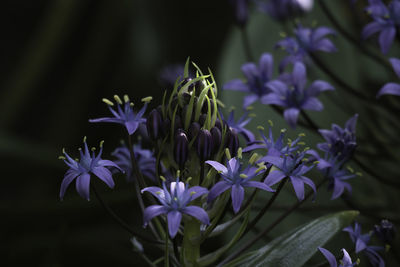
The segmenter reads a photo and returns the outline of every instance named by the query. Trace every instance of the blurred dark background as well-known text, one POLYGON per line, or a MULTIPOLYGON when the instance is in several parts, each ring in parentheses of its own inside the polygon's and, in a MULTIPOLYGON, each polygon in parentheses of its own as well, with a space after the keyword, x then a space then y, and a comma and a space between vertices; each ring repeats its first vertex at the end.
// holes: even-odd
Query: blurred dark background
MULTIPOLYGON (((158 101, 164 89, 159 83, 159 71, 168 64, 184 63, 188 55, 202 67, 215 68, 222 45, 233 20, 225 1, 171 1, 121 0, 117 1, 99 0, 41 0, 37 1, 19 0, 14 1, 2 1, 0 18, 1 22, 0 121, 0 155, 1 159, 0 214, 1 265, 60 266, 119 266, 132 265, 137 257, 132 251, 132 247, 125 232, 114 223, 95 201, 86 202, 78 196, 72 184, 63 203, 58 199, 59 187, 66 168, 63 162, 57 159, 64 147, 75 156, 83 137, 88 136, 88 144, 96 147, 101 140, 105 139, 105 155, 109 154, 123 136, 123 131, 113 125, 90 125, 88 119, 107 115, 108 111, 101 98, 127 93, 137 104, 142 97, 152 95, 158 101)), ((111 190, 103 192, 112 207, 129 221, 137 220, 137 226, 142 224, 134 215, 134 200, 131 189, 120 176, 116 188, 120 194, 111 195, 111 190)))

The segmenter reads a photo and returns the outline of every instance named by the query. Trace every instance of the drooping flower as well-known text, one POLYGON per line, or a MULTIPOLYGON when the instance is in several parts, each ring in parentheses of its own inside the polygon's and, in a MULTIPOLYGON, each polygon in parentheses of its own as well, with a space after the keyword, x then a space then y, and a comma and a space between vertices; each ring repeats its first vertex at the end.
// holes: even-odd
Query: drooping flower
POLYGON ((384 219, 384 220, 381 221, 380 224, 374 226, 374 232, 377 237, 383 242, 386 244, 391 244, 396 234, 396 229, 394 225, 389 221, 384 219))
POLYGON ((244 127, 252 120, 252 118, 248 116, 248 112, 245 112, 236 122, 235 119, 234 110, 232 110, 229 114, 228 118, 225 121, 221 112, 221 117, 228 126, 229 126, 230 130, 235 129, 236 133, 240 134, 245 138, 247 142, 251 142, 255 140, 255 137, 253 133, 249 130, 244 127))
MULTIPOLYGON (((145 176, 155 181, 156 175, 155 169, 156 167, 156 160, 153 154, 153 152, 147 149, 143 149, 140 144, 136 144, 138 145, 134 145, 134 150, 135 160, 137 161, 137 165, 141 173, 145 176)), ((127 180, 131 182, 137 179, 132 171, 132 163, 129 149, 124 145, 117 148, 112 152, 112 156, 116 157, 115 163, 125 172, 127 180)))
POLYGON ((243 26, 247 23, 249 10, 249 0, 230 0, 230 2, 234 10, 234 17, 236 22, 239 26, 243 26))
POLYGON ((193 205, 189 205, 190 202, 200 197, 208 192, 208 189, 198 186, 194 186, 190 188, 178 179, 175 182, 171 182, 168 190, 166 183, 163 181, 163 188, 155 187, 155 186, 144 188, 141 192, 148 192, 155 196, 159 201, 161 205, 154 205, 147 207, 144 211, 143 218, 145 227, 151 219, 162 214, 166 214, 168 223, 169 234, 173 239, 178 232, 182 217, 182 214, 186 214, 195 218, 204 224, 209 224, 209 218, 207 213, 201 207, 193 205))
MULTIPOLYGON (((387 83, 381 88, 377 95, 377 99, 378 98, 384 94, 388 94, 400 96, 400 84, 398 83, 387 83)), ((390 61, 394 71, 398 78, 400 79, 400 59, 396 58, 390 58, 390 61)))
POLYGON ((345 128, 344 129, 339 126, 335 124, 332 124, 332 130, 323 129, 319 130, 320 133, 326 141, 325 143, 320 143, 316 146, 322 151, 327 152, 331 155, 336 156, 338 161, 347 160, 351 158, 355 150, 357 145, 356 140, 356 135, 355 133, 356 129, 356 125, 358 114, 356 114, 348 120, 345 124, 345 128))
POLYGON ((327 260, 330 266, 331 267, 352 267, 356 265, 357 263, 358 262, 353 263, 349 254, 344 248, 342 249, 343 255, 343 257, 338 266, 337 262, 336 257, 329 251, 321 247, 318 248, 327 260))
POLYGON ((146 110, 149 100, 151 100, 151 97, 145 98, 141 100, 146 103, 144 105, 137 114, 133 110, 133 103, 129 99, 127 95, 124 96, 124 104, 122 101, 116 94, 114 97, 116 101, 117 105, 117 110, 113 110, 114 103, 107 99, 102 100, 107 104, 110 111, 114 117, 107 117, 95 119, 90 119, 89 122, 94 123, 101 122, 105 122, 116 123, 124 125, 131 136, 138 129, 139 125, 146 122, 146 120, 143 116, 146 110))
POLYGON ((357 254, 361 252, 368 258, 372 266, 377 267, 384 267, 385 264, 383 259, 378 252, 379 251, 383 250, 383 247, 377 246, 370 246, 369 244, 371 236, 369 233, 363 234, 361 233, 362 229, 359 223, 355 222, 354 228, 349 226, 343 229, 343 231, 348 232, 350 237, 352 241, 355 245, 355 251, 357 254))
POLYGON ((326 38, 328 34, 329 35, 336 34, 333 30, 329 28, 324 26, 313 29, 304 27, 299 23, 294 30, 294 37, 287 37, 280 41, 276 44, 276 48, 280 48, 287 52, 288 55, 280 62, 279 69, 281 73, 288 64, 297 62, 299 61, 305 63, 307 62, 309 54, 319 51, 330 53, 336 52, 337 49, 330 39, 326 38))
POLYGON ((312 188, 316 195, 316 188, 314 182, 310 179, 304 176, 308 172, 314 167, 313 165, 309 166, 306 165, 305 152, 296 151, 291 153, 287 152, 281 157, 279 156, 271 156, 269 155, 265 156, 258 161, 265 162, 273 164, 278 170, 271 170, 267 177, 265 181, 268 185, 273 185, 279 182, 286 177, 288 177, 293 186, 294 190, 299 201, 304 200, 304 184, 306 184, 312 188))
POLYGON ((400 0, 395 0, 391 1, 387 6, 380 0, 369 0, 369 5, 366 9, 367 13, 372 17, 373 21, 366 25, 363 29, 362 33, 362 37, 365 39, 376 33, 379 33, 379 42, 380 48, 383 54, 387 54, 391 47, 399 27, 400 27, 400 0))
POLYGON ((292 142, 290 147, 287 146, 283 141, 286 131, 285 129, 282 129, 279 137, 275 140, 274 139, 272 131, 272 127, 269 127, 269 138, 266 137, 263 131, 263 129, 259 129, 260 136, 263 137, 261 141, 257 140, 251 143, 247 147, 243 149, 243 152, 249 152, 258 149, 266 149, 267 151, 267 155, 274 156, 279 156, 283 155, 287 151, 292 152, 298 149, 296 145, 300 139, 298 138, 292 142))
POLYGON ((284 114, 284 118, 292 128, 296 127, 298 116, 301 110, 307 110, 320 111, 323 109, 323 105, 317 98, 320 93, 329 90, 334 90, 334 88, 327 82, 319 80, 314 81, 310 86, 306 87, 307 77, 306 68, 304 64, 300 62, 294 64, 293 73, 285 75, 279 80, 279 79, 266 83, 267 87, 271 89, 270 93, 262 97, 261 102, 264 104, 274 104, 285 108, 284 114))
POLYGON ((63 151, 64 157, 62 157, 69 168, 65 175, 61 185, 60 194, 60 198, 63 199, 67 188, 74 179, 76 179, 76 189, 80 196, 90 201, 90 181, 92 173, 105 183, 112 189, 115 185, 110 171, 107 167, 114 167, 122 171, 122 169, 115 163, 113 161, 101 159, 103 148, 103 142, 100 143, 100 150, 97 156, 95 154, 94 147, 91 154, 89 150, 85 138, 84 141, 84 150, 79 149, 80 153, 80 160, 75 160, 68 155, 65 151, 63 151))
POLYGON ((211 202, 221 194, 227 190, 231 189, 232 206, 235 213, 239 211, 241 206, 244 199, 244 187, 252 187, 260 189, 271 192, 275 192, 268 184, 251 180, 261 173, 262 173, 257 167, 249 166, 242 171, 242 164, 238 158, 232 158, 227 162, 226 166, 216 161, 206 161, 207 164, 211 165, 214 169, 218 171, 222 179, 222 180, 216 183, 211 189, 208 195, 208 202, 211 202))
POLYGON ((246 63, 242 65, 241 69, 247 80, 244 82, 240 79, 235 79, 226 83, 222 89, 231 90, 244 92, 248 94, 244 99, 243 104, 244 109, 249 106, 258 100, 263 96, 271 91, 265 86, 266 82, 270 81, 272 77, 273 73, 273 59, 272 55, 268 53, 264 53, 260 58, 258 67, 253 63, 246 63))
POLYGON ((305 12, 309 12, 313 7, 313 0, 267 0, 269 1, 261 0, 257 0, 256 3, 260 11, 269 14, 273 18, 277 20, 282 21, 288 19, 305 12))

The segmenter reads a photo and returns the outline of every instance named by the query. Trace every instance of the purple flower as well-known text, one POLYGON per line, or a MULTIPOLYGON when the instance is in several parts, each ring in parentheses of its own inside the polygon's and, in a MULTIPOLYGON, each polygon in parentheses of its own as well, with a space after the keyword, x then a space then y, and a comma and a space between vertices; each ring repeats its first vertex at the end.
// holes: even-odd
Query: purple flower
POLYGON ((310 28, 303 27, 302 25, 298 24, 294 30, 294 37, 287 37, 277 43, 276 47, 284 50, 289 54, 280 62, 279 69, 281 73, 289 63, 294 63, 298 61, 305 62, 308 54, 320 51, 331 53, 337 51, 337 49, 333 43, 325 36, 336 33, 333 30, 327 27, 322 26, 314 29, 310 28))
POLYGON ((304 64, 300 62, 296 62, 294 65, 293 72, 289 74, 282 75, 280 80, 276 80, 266 83, 267 87, 271 89, 270 93, 262 97, 261 102, 264 104, 274 104, 285 108, 284 114, 284 118, 292 128, 296 127, 298 116, 301 110, 309 110, 320 111, 323 109, 323 105, 317 98, 321 92, 334 89, 329 83, 319 80, 314 81, 311 85, 306 88, 307 78, 306 68, 304 64))
MULTIPOLYGON (((155 181, 156 177, 155 169, 156 167, 156 160, 153 154, 153 152, 147 149, 142 149, 141 145, 134 145, 134 151, 135 159, 137 162, 138 167, 141 173, 145 176, 155 181)), ((113 156, 117 158, 115 162, 126 174, 127 180, 131 182, 135 180, 136 178, 132 172, 132 163, 129 149, 124 144, 123 146, 116 148, 112 153, 113 156)))
POLYGON ((249 166, 242 171, 242 165, 237 158, 232 158, 227 162, 226 166, 216 161, 206 161, 207 164, 211 165, 214 169, 218 171, 223 180, 216 183, 211 189, 208 195, 208 202, 211 202, 220 195, 227 190, 231 188, 231 196, 233 209, 236 214, 239 211, 243 201, 244 197, 244 187, 252 187, 261 189, 266 191, 275 192, 270 186, 265 183, 254 181, 250 181, 256 176, 261 173, 258 168, 249 166))
POLYGON ((343 257, 339 265, 337 264, 336 257, 329 251, 323 248, 319 247, 318 250, 322 253, 329 263, 330 267, 352 267, 356 265, 357 263, 358 262, 352 263, 351 257, 345 249, 342 249, 343 255, 343 257))
POLYGON ((344 164, 348 159, 337 160, 339 156, 335 156, 329 153, 330 152, 325 152, 325 158, 320 157, 317 151, 313 150, 309 150, 305 153, 312 155, 312 158, 318 162, 317 167, 322 173, 329 181, 328 188, 333 190, 331 201, 337 198, 343 194, 345 189, 350 193, 352 192, 352 188, 350 184, 346 180, 353 178, 357 175, 350 173, 344 168, 344 164))
POLYGON ((186 214, 194 217, 204 224, 209 224, 209 218, 207 213, 200 206, 188 205, 190 202, 207 193, 208 189, 198 186, 188 188, 188 184, 185 184, 177 179, 176 182, 171 182, 168 191, 167 185, 163 181, 163 188, 156 187, 154 186, 145 188, 140 192, 149 192, 157 198, 162 205, 154 205, 147 207, 144 211, 144 226, 146 226, 151 219, 162 214, 166 214, 167 216, 169 233, 172 238, 174 238, 178 232, 182 217, 182 214, 186 214))
POLYGON ((124 96, 124 104, 116 94, 114 97, 117 103, 117 110, 113 110, 114 103, 113 103, 107 99, 102 100, 107 104, 110 111, 114 117, 107 117, 95 119, 91 119, 88 121, 94 123, 101 122, 105 122, 116 123, 124 125, 128 132, 131 136, 138 128, 141 123, 145 123, 146 119, 143 116, 146 110, 148 103, 149 98, 144 98, 143 100, 145 103, 138 113, 133 112, 133 103, 129 99, 127 95, 124 96))
POLYGON ((339 126, 335 124, 332 124, 332 130, 323 129, 319 131, 326 141, 325 143, 320 143, 316 146, 322 151, 327 152, 331 155, 336 156, 338 161, 347 160, 351 158, 354 152, 357 145, 356 140, 356 135, 355 133, 356 129, 356 125, 358 114, 356 114, 346 122, 344 129, 339 126))
POLYGON ((243 105, 244 109, 245 108, 252 104, 271 91, 264 85, 272 78, 273 70, 273 56, 265 52, 260 58, 258 67, 253 63, 247 63, 242 65, 241 69, 246 78, 246 83, 239 79, 235 79, 226 83, 222 89, 231 90, 244 92, 249 94, 244 98, 243 105))
POLYGON ((115 163, 109 160, 105 160, 101 159, 103 149, 102 142, 100 144, 100 151, 96 157, 93 147, 92 152, 90 154, 85 137, 84 142, 84 150, 82 153, 82 149, 79 149, 80 153, 80 160, 75 160, 68 155, 64 150, 63 153, 66 158, 62 157, 65 163, 70 167, 64 176, 61 186, 60 193, 60 198, 63 199, 65 193, 67 188, 72 181, 76 178, 76 189, 80 196, 90 201, 90 196, 89 191, 91 174, 93 174, 103 181, 112 189, 115 185, 110 171, 105 167, 114 167, 122 171, 120 167, 115 163))
POLYGON ((369 260, 372 266, 384 267, 385 265, 383 258, 379 255, 377 251, 383 250, 383 248, 378 246, 370 246, 368 245, 370 241, 371 235, 367 233, 368 234, 362 234, 361 232, 362 230, 360 225, 356 221, 354 227, 349 226, 343 229, 343 231, 348 232, 350 237, 352 241, 355 245, 355 251, 358 255, 358 253, 363 252, 369 260))
POLYGON ((288 147, 285 143, 284 145, 283 139, 285 135, 286 130, 281 130, 280 136, 275 140, 274 139, 272 131, 272 127, 269 127, 269 138, 266 137, 262 129, 259 130, 260 136, 262 137, 262 141, 257 140, 251 143, 250 145, 243 149, 243 152, 249 152, 258 149, 266 149, 267 151, 267 155, 274 156, 279 156, 283 155, 286 151, 292 152, 298 149, 297 145, 296 147, 297 142, 301 139, 298 138, 294 141, 292 142, 290 147, 288 147))
POLYGON ((380 48, 383 54, 387 54, 393 42, 396 35, 397 29, 400 25, 400 0, 395 0, 391 1, 387 6, 380 0, 369 0, 369 5, 366 9, 367 13, 372 17, 373 21, 366 25, 363 29, 362 33, 362 37, 365 39, 369 37, 374 34, 379 32, 379 42, 380 48))
POLYGON ((316 189, 315 185, 312 180, 304 176, 304 175, 314 167, 314 165, 308 166, 304 163, 307 161, 304 157, 306 152, 297 152, 295 153, 290 153, 288 152, 281 157, 277 156, 271 156, 269 155, 265 156, 258 161, 265 162, 273 164, 279 170, 272 170, 268 175, 265 181, 265 183, 269 185, 273 185, 279 182, 286 177, 290 179, 297 197, 299 201, 304 200, 304 184, 309 185, 313 190, 316 194, 316 189))
POLYGON ((313 0, 271 0, 267 1, 263 0, 257 0, 256 3, 259 10, 268 14, 275 19, 280 21, 288 19, 294 16, 311 10, 313 6, 313 0))
POLYGON ((234 14, 235 20, 240 26, 244 26, 247 22, 248 18, 248 12, 249 14, 248 8, 249 10, 248 4, 249 6, 249 0, 230 0, 230 2, 234 10, 234 14))
MULTIPOLYGON (((246 112, 236 121, 235 122, 234 110, 232 110, 229 114, 228 118, 224 122, 229 126, 230 130, 235 129, 236 133, 240 134, 245 138, 247 142, 251 142, 255 140, 255 137, 253 133, 249 130, 244 127, 253 119, 248 117, 248 112, 246 112)), ((222 120, 224 120, 222 113, 220 113, 221 115, 222 120)))
MULTIPOLYGON (((398 83, 387 83, 381 88, 377 95, 377 98, 384 94, 388 94, 400 96, 400 84, 398 83)), ((398 78, 400 78, 400 59, 394 58, 390 58, 390 61, 394 70, 394 71, 398 78)))

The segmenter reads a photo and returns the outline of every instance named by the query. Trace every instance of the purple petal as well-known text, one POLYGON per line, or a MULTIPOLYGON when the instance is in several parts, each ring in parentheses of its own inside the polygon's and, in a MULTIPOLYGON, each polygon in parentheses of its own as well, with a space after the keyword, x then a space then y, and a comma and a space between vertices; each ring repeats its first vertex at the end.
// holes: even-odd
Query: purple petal
POLYGON ((274 93, 270 93, 268 94, 263 96, 260 101, 263 104, 268 105, 273 104, 285 107, 286 105, 285 98, 281 95, 274 93))
POLYGON ((60 199, 62 200, 65 194, 66 190, 69 185, 79 174, 79 173, 71 169, 67 171, 61 184, 60 193, 60 199))
POLYGON ((141 190, 141 193, 148 192, 150 193, 158 199, 159 199, 162 204, 166 203, 165 202, 164 190, 158 187, 152 186, 151 187, 147 187, 141 190))
POLYGON ((387 54, 393 42, 394 38, 396 34, 396 28, 394 27, 390 27, 388 28, 384 28, 386 29, 382 30, 379 36, 379 42, 381 50, 383 54, 387 54))
POLYGON ((103 167, 95 167, 97 168, 93 168, 92 171, 95 175, 107 184, 110 188, 114 188, 115 184, 112 178, 112 174, 111 173, 107 168, 103 167))
POLYGON ((322 39, 315 44, 314 49, 316 50, 330 53, 335 52, 338 50, 331 40, 327 39, 322 39))
POLYGON ((301 179, 294 176, 290 176, 291 181, 297 197, 299 201, 302 201, 304 198, 304 184, 302 180, 301 179))
POLYGON ((294 65, 292 76, 294 84, 301 88, 304 88, 305 85, 307 80, 306 68, 304 64, 300 62, 296 62, 294 65))
POLYGON ((251 145, 250 145, 243 149, 243 152, 246 152, 244 153, 248 152, 258 149, 264 149, 267 147, 263 144, 253 144, 251 145))
POLYGON ((236 213, 239 211, 244 198, 244 190, 242 186, 238 185, 233 185, 232 188, 231 194, 233 210, 234 210, 234 213, 236 213))
POLYGON ((115 123, 121 123, 121 119, 114 118, 108 117, 104 117, 106 118, 89 119, 89 122, 92 123, 104 122, 115 123))
POLYGON ((352 265, 352 261, 350 256, 348 252, 344 249, 342 249, 343 254, 344 254, 342 259, 343 263, 344 266, 351 265, 352 265))
POLYGON ((359 237, 356 241, 356 249, 355 247, 356 253, 358 253, 363 250, 367 247, 367 244, 361 239, 359 237))
POLYGON ((248 187, 258 188, 260 189, 271 192, 275 192, 275 190, 270 187, 266 184, 261 182, 253 181, 249 181, 241 184, 243 185, 241 186, 248 187))
POLYGON ((330 267, 336 267, 338 266, 337 263, 335 256, 329 251, 323 248, 320 247, 318 248, 321 253, 322 253, 329 263, 330 265, 330 267))
POLYGON ((391 58, 389 59, 393 68, 393 69, 398 77, 400 78, 400 59, 396 58, 391 58))
POLYGON ((300 110, 296 108, 289 108, 284 111, 284 117, 285 119, 292 128, 295 128, 296 126, 298 117, 300 110))
POLYGON ((387 83, 381 88, 377 95, 377 99, 378 98, 385 94, 395 95, 400 96, 400 84, 392 83, 387 83))
POLYGON ((310 97, 306 99, 306 101, 302 104, 301 108, 305 110, 322 111, 323 109, 323 104, 315 97, 310 97))
POLYGON ((180 223, 181 223, 182 215, 179 211, 171 211, 167 213, 168 223, 168 227, 170 236, 173 238, 175 237, 179 229, 180 223))
POLYGON ((90 178, 90 174, 88 173, 84 173, 77 177, 76 182, 76 189, 80 196, 88 200, 89 201, 90 199, 89 194, 90 178))
POLYGON ((264 53, 261 57, 259 63, 260 70, 261 74, 265 75, 265 78, 269 79, 272 77, 273 71, 273 59, 272 55, 268 53, 264 53))
POLYGON ((321 80, 317 80, 313 82, 307 90, 309 96, 318 96, 320 92, 326 91, 329 90, 334 90, 334 87, 330 84, 327 82, 321 80))
POLYGON ((288 91, 288 86, 283 82, 279 80, 275 80, 268 82, 264 85, 267 87, 275 93, 279 95, 285 96, 287 91, 288 91))
POLYGON ((124 171, 117 165, 117 164, 110 160, 100 160, 99 159, 98 164, 104 166, 109 166, 114 167, 118 169, 122 172, 124 171))
POLYGON ((301 176, 302 181, 306 184, 310 186, 314 192, 314 199, 316 195, 316 187, 313 181, 310 179, 304 176, 301 176))
POLYGON ((331 200, 337 199, 344 191, 344 185, 340 182, 336 180, 334 183, 334 186, 332 195, 331 200))
POLYGON ((223 173, 227 173, 227 168, 223 165, 220 163, 216 161, 213 161, 209 160, 204 162, 212 166, 213 168, 219 172, 223 173))
POLYGON ((249 91, 248 87, 242 80, 238 79, 234 79, 224 84, 223 89, 225 90, 229 90, 238 91, 247 92, 249 91))
POLYGON ((130 136, 131 135, 137 130, 137 129, 139 125, 140 124, 136 121, 127 121, 129 122, 125 122, 125 126, 130 136))
POLYGON ((241 69, 244 74, 249 82, 251 83, 255 78, 255 77, 259 76, 259 72, 257 66, 253 63, 247 63, 243 65, 242 65, 241 69))
POLYGON ((208 225, 209 223, 210 225, 209 218, 207 212, 205 212, 203 208, 196 206, 188 206, 184 208, 183 207, 182 212, 196 218, 197 219, 204 224, 208 225))
POLYGON ((275 170, 270 172, 264 182, 265 183, 269 186, 271 186, 281 181, 282 179, 286 177, 286 176, 282 171, 278 170, 275 170))
POLYGON ((322 26, 323 27, 319 27, 313 31, 312 36, 313 41, 316 41, 325 36, 329 34, 335 34, 335 31, 330 28, 322 26))
POLYGON ((199 186, 194 186, 192 187, 187 190, 189 194, 193 195, 192 196, 192 200, 196 199, 201 196, 209 192, 208 191, 206 188, 199 186))
POLYGON ((345 124, 345 128, 349 130, 350 132, 354 133, 356 130, 356 125, 358 117, 358 114, 356 114, 348 120, 345 124))
POLYGON ((212 201, 221 194, 227 190, 232 186, 230 185, 224 181, 220 181, 213 186, 209 192, 208 197, 208 203, 210 203, 212 201))
POLYGON ((164 206, 160 205, 154 205, 147 207, 144 211, 143 216, 144 226, 146 226, 151 219, 162 214, 164 214, 168 212, 168 208, 164 206))
POLYGON ((243 107, 246 108, 258 100, 259 97, 258 96, 254 94, 250 94, 250 95, 245 96, 243 102, 243 107))
POLYGON ((377 22, 371 22, 364 27, 362 31, 362 38, 365 39, 377 32, 381 31, 383 27, 382 24, 381 24, 377 22))
POLYGON ((271 163, 276 166, 276 167, 281 168, 283 163, 283 159, 278 156, 272 156, 268 155, 266 156, 265 156, 258 161, 260 162, 264 162, 271 163))

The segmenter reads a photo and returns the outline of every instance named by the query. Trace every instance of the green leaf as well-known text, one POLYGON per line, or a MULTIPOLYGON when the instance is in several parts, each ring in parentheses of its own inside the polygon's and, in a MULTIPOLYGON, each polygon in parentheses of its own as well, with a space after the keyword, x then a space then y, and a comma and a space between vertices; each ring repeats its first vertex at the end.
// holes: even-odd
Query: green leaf
POLYGON ((332 238, 337 233, 342 230, 345 226, 349 225, 352 221, 359 213, 358 211, 345 211, 321 217, 299 227, 275 239, 265 246, 258 250, 248 253, 224 266, 239 266, 269 266, 292 267, 302 266, 305 263, 317 252, 317 248, 322 246, 332 238))

